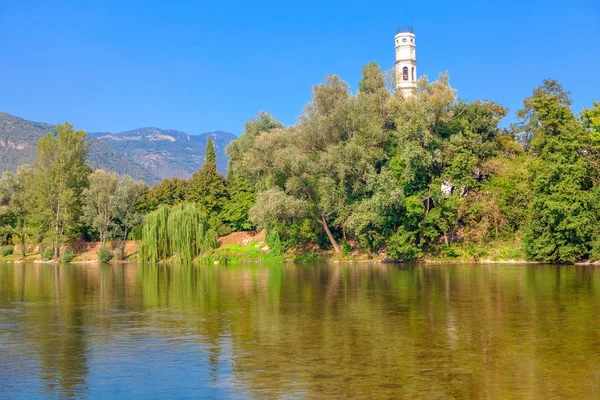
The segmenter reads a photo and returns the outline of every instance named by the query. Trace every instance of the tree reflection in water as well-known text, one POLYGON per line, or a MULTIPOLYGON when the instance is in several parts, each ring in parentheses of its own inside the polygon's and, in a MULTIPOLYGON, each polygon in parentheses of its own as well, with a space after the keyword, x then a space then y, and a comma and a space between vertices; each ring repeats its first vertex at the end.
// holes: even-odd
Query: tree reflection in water
POLYGON ((160 389, 175 396, 209 392, 218 397, 233 395, 264 397, 327 397, 336 395, 357 398, 390 397, 555 397, 584 398, 598 390, 596 382, 600 372, 600 327, 595 324, 600 308, 598 270, 589 267, 561 266, 462 265, 400 266, 343 264, 304 266, 281 265, 216 268, 178 265, 56 266, 37 265, 0 265, 0 324, 6 327, 1 340, 0 385, 10 382, 15 391, 27 386, 34 396, 80 397, 89 394, 142 394, 154 383, 141 378, 147 373, 161 378, 160 389))

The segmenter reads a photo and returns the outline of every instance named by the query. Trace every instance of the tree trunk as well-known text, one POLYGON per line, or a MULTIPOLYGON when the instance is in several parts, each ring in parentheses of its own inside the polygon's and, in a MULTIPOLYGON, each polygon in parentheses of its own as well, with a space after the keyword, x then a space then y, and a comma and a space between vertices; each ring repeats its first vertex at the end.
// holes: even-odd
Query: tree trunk
POLYGON ((21 250, 21 254, 24 258, 26 256, 25 241, 25 217, 21 218, 21 227, 20 238, 21 250))
POLYGON ((21 254, 24 258, 26 256, 25 241, 25 237, 24 232, 21 232, 20 240, 21 248, 21 254))
POLYGON ((60 196, 58 196, 57 205, 56 215, 55 226, 55 235, 54 244, 53 255, 55 259, 59 258, 59 226, 59 222, 61 209, 60 204, 60 196))
POLYGON ((334 249, 337 254, 341 253, 341 249, 339 245, 332 234, 325 220, 325 218, 321 218, 323 219, 317 221, 323 226, 323 227, 334 249))
POLYGON ((499 233, 498 222, 497 218, 497 214, 495 212, 494 214, 494 223, 495 227, 496 239, 498 239, 499 233))
POLYGON ((318 212, 321 216, 321 219, 317 218, 317 222, 322 225, 336 253, 341 253, 341 249, 331 232, 326 221, 324 214, 319 208, 319 205, 314 194, 310 190, 306 190, 306 194, 313 203, 318 212))
POLYGON ((53 248, 54 246, 53 253, 53 257, 56 259, 58 259, 59 255, 59 231, 58 220, 56 223, 55 230, 55 234, 54 243, 53 248))

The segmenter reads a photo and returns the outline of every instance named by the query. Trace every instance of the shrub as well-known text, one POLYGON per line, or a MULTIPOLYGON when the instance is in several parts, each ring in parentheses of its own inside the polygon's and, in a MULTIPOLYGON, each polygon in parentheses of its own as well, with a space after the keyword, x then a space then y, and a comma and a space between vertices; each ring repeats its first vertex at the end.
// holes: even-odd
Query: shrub
POLYGON ((477 246, 476 244, 472 243, 466 243, 463 248, 463 251, 466 256, 471 258, 476 261, 488 255, 487 251, 485 248, 477 246))
POLYGON ((349 255, 352 249, 350 244, 344 239, 341 244, 342 244, 342 247, 341 252, 342 256, 346 256, 349 255))
POLYGON ((7 256, 13 254, 14 250, 14 247, 12 246, 6 246, 0 250, 0 254, 3 256, 7 256))
POLYGON ((314 253, 309 252, 307 253, 303 253, 298 255, 293 259, 294 263, 303 264, 307 264, 324 262, 325 258, 319 255, 314 253))
POLYGON ((103 245, 97 252, 98 260, 102 263, 108 263, 113 257, 113 255, 108 247, 107 247, 103 245))
POLYGON ((397 233, 392 236, 389 241, 386 249, 388 258, 393 261, 404 262, 410 262, 415 260, 420 257, 422 254, 421 250, 416 243, 416 237, 414 232, 407 232, 400 228, 397 233))
POLYGON ((594 240, 590 243, 591 247, 589 254, 589 260, 592 261, 600 261, 600 236, 594 240))
POLYGON ((69 249, 65 251, 64 251, 61 256, 61 262, 64 263, 70 263, 76 257, 76 253, 73 250, 69 249))
POLYGON ((271 232, 266 236, 266 240, 267 244, 269 247, 269 254, 276 256, 283 255, 284 251, 281 241, 280 235, 275 231, 276 232, 271 232))
POLYGON ((114 258, 117 260, 122 260, 125 258, 125 254, 122 248, 119 247, 114 250, 114 258))
POLYGON ((46 248, 41 252, 41 256, 43 260, 51 260, 53 257, 53 249, 51 248, 46 248))
POLYGON ((455 258, 459 255, 454 247, 443 244, 440 249, 441 254, 447 257, 455 258))
POLYGON ((499 258, 502 260, 517 260, 523 258, 521 249, 518 245, 514 247, 510 247, 502 248, 499 252, 499 258))

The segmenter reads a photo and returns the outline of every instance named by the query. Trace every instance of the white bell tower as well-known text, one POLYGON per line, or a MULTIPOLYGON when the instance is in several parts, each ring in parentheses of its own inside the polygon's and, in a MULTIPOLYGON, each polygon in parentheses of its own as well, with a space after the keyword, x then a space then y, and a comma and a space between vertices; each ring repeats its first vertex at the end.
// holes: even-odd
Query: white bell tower
POLYGON ((395 63, 396 77, 396 85, 397 89, 402 91, 404 97, 408 97, 415 93, 417 86, 417 72, 416 47, 414 30, 412 26, 404 26, 397 29, 395 37, 395 43, 396 59, 395 63))

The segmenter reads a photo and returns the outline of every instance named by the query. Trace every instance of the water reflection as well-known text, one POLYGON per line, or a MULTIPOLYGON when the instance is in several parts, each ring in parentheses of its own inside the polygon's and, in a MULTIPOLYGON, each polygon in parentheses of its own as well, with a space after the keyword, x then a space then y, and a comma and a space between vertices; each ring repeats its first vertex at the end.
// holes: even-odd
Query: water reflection
POLYGON ((283 397, 422 398, 508 397, 531 398, 597 398, 600 373, 600 327, 595 323, 600 309, 598 269, 583 267, 486 265, 395 267, 390 266, 339 264, 303 267, 278 265, 229 268, 176 266, 89 266, 1 265, 0 274, 0 397, 17 398, 126 397, 236 397, 279 398, 283 397))

